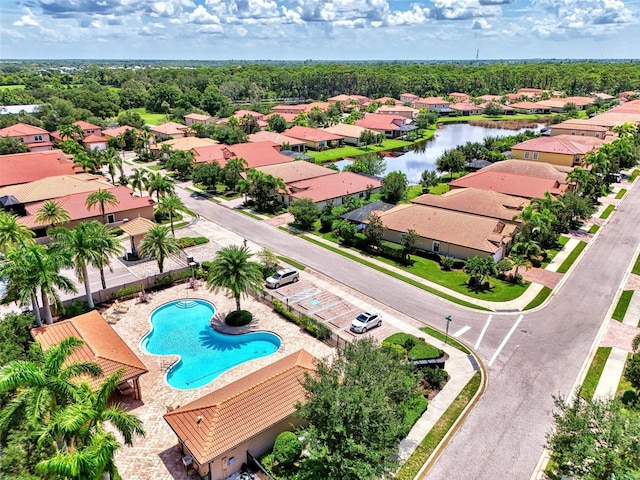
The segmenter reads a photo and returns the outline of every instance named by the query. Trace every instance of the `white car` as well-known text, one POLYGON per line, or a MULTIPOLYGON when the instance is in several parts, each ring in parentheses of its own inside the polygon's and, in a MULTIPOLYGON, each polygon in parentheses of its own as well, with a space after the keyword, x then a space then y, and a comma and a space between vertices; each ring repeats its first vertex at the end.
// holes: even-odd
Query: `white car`
POLYGON ((291 283, 299 281, 299 274, 297 270, 289 268, 278 270, 278 271, 271 276, 267 278, 265 283, 268 288, 280 288, 278 287, 291 283))
POLYGON ((382 318, 381 314, 373 312, 363 312, 351 322, 351 326, 350 327, 351 331, 358 333, 365 333, 369 329, 376 327, 380 327, 382 324, 382 318))

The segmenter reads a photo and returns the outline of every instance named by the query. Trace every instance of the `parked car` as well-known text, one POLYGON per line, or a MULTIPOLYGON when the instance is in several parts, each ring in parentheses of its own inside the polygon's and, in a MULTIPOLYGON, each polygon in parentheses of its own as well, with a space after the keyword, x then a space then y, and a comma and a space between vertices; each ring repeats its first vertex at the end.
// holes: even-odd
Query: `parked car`
POLYGON ((351 322, 351 326, 350 327, 351 331, 358 333, 364 333, 368 330, 375 327, 380 327, 382 324, 382 318, 381 314, 373 312, 363 312, 351 322))
POLYGON ((280 288, 278 287, 291 283, 299 281, 299 273, 297 270, 290 268, 286 268, 277 271, 276 273, 266 279, 266 286, 270 288, 280 288))

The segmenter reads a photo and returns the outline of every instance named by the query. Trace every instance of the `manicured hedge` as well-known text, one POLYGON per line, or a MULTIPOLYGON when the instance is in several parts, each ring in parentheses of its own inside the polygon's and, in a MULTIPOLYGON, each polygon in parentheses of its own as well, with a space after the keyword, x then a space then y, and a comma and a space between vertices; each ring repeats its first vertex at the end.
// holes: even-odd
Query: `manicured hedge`
POLYGON ((325 340, 331 337, 331 329, 322 323, 312 318, 305 315, 299 317, 294 313, 288 310, 288 308, 281 302, 274 299, 272 302, 274 311, 293 323, 300 326, 309 333, 320 340, 325 340))
POLYGON ((178 244, 181 249, 193 246, 204 244, 210 241, 205 237, 184 237, 176 239, 178 244))
POLYGON ((230 326, 236 327, 245 326, 252 322, 253 317, 252 313, 246 310, 235 310, 226 315, 225 323, 230 326))

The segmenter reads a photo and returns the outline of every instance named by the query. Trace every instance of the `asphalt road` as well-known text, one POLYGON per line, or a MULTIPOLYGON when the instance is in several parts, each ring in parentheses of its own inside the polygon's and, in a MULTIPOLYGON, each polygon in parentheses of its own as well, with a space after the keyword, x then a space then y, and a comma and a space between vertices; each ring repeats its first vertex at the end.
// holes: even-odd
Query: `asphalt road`
POLYGON ((636 220, 634 211, 640 203, 640 188, 632 188, 611 219, 587 249, 548 305, 534 313, 493 313, 472 311, 453 304, 284 232, 178 189, 186 205, 203 216, 273 251, 298 261, 435 328, 445 329, 444 315, 453 315, 450 334, 459 330, 459 338, 474 348, 488 367, 488 387, 477 405, 425 478, 434 479, 524 480, 530 478, 543 450, 545 435, 552 426, 553 395, 565 396, 570 393, 620 284, 640 242, 640 223, 636 220))

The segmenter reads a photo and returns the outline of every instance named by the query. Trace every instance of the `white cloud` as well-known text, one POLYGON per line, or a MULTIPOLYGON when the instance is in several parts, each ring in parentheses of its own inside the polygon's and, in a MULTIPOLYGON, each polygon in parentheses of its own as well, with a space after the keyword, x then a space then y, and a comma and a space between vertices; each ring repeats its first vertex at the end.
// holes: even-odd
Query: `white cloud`
POLYGON ((432 0, 433 8, 432 14, 435 19, 440 20, 463 20, 480 17, 495 16, 499 16, 502 12, 501 8, 497 5, 483 5, 477 0, 432 0))
POLYGON ((25 7, 26 14, 20 17, 20 19, 12 23, 12 25, 18 27, 30 26, 39 27, 40 25, 36 19, 34 15, 30 9, 25 7))

